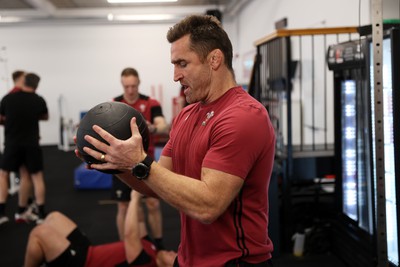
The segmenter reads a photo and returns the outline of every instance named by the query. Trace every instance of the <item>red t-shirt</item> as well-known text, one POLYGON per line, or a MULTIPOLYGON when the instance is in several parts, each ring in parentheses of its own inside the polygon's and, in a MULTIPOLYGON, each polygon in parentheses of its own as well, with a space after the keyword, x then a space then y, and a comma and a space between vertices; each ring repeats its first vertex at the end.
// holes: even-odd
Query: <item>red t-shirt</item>
MULTIPOLYGON (((88 252, 86 260, 85 267, 97 267, 101 266, 108 267, 115 266, 122 263, 126 262, 126 257, 124 245, 123 240, 118 242, 111 243, 100 245, 94 246, 90 246, 88 252)), ((154 245, 148 240, 143 238, 141 241, 144 251, 150 256, 151 260, 148 264, 135 265, 135 266, 142 267, 157 267, 156 262, 156 249, 154 245)))
POLYGON ((243 188, 227 209, 217 220, 210 224, 204 224, 181 213, 181 241, 178 251, 179 266, 213 267, 224 266, 227 261, 240 258, 250 263, 262 262, 270 258, 273 247, 272 243, 268 236, 268 189, 273 166, 275 141, 274 131, 267 112, 263 106, 240 87, 234 87, 217 100, 209 104, 196 103, 185 108, 177 117, 172 127, 169 140, 163 151, 163 156, 172 157, 174 172, 197 179, 201 179, 201 169, 204 167, 221 171, 241 177, 244 181, 243 188))
MULTIPOLYGON (((123 97, 123 95, 117 97, 112 100, 117 101, 125 103, 142 113, 143 117, 148 121, 152 123, 154 122, 154 118, 159 116, 163 116, 162 109, 160 103, 156 100, 144 95, 140 94, 139 93, 139 97, 136 102, 132 104, 128 104, 123 97)), ((153 138, 151 134, 150 133, 149 143, 149 147, 147 152, 150 156, 154 158, 154 153, 155 147, 153 138)))

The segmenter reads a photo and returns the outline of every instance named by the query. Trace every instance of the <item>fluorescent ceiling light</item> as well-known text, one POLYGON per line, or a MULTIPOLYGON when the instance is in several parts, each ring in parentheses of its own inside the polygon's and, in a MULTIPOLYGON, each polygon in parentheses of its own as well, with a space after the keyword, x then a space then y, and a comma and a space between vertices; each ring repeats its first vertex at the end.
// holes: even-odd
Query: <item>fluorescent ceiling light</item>
POLYGON ((151 3, 172 2, 176 2, 179 0, 108 0, 108 3, 151 3))
POLYGON ((8 23, 21 22, 22 20, 21 18, 13 16, 0 16, 0 23, 8 23))
MULTIPOLYGON (((145 14, 141 15, 137 14, 139 15, 114 15, 111 20, 126 21, 154 21, 171 20, 175 18, 174 16, 167 14, 145 14)), ((110 16, 108 18, 110 21, 110 16)))

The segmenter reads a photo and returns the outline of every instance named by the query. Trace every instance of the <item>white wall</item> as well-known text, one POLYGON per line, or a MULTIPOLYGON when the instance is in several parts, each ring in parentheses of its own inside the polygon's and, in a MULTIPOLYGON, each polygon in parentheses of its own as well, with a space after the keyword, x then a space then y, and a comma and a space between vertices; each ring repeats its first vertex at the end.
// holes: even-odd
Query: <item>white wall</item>
MULTIPOLYGON (((242 84, 248 84, 254 57, 256 53, 255 41, 275 32, 275 22, 284 18, 288 19, 288 29, 333 27, 365 25, 369 23, 369 0, 361 0, 361 10, 359 19, 359 1, 339 0, 335 1, 321 0, 253 0, 241 13, 238 18, 229 24, 230 30, 236 38, 235 43, 236 50, 235 67, 237 81, 242 84)), ((303 144, 322 143, 327 142, 334 143, 333 96, 333 88, 332 73, 326 70, 325 61, 326 48, 322 44, 315 47, 316 55, 314 61, 315 65, 315 76, 314 83, 312 83, 310 66, 311 66, 310 44, 303 37, 302 60, 301 64, 302 76, 302 92, 300 97, 298 73, 293 82, 294 89, 292 94, 293 106, 293 140, 293 144, 303 144), (320 111, 325 109, 324 104, 325 97, 331 101, 327 101, 327 125, 325 125, 325 118, 320 111), (327 72, 328 86, 327 95, 324 91, 324 71, 327 72), (314 87, 316 101, 312 104, 311 97, 314 87), (313 122, 318 131, 310 130, 313 122), (318 112, 313 116, 312 105, 318 112), (305 127, 299 124, 303 119, 305 127), (303 135, 298 134, 301 130, 303 131, 303 135)), ((287 143, 286 113, 283 107, 281 127, 284 142, 287 143)), ((292 38, 292 46, 293 59, 298 61, 296 38, 292 38)), ((333 43, 337 42, 336 37, 333 43)))
MULTIPOLYGON (((171 99, 179 94, 179 87, 172 79, 173 70, 170 61, 170 46, 165 37, 166 33, 171 25, 167 24, 127 25, 95 25, 74 23, 69 25, 63 24, 46 25, 42 24, 33 25, 7 26, 0 27, 0 96, 4 95, 11 85, 10 76, 15 69, 22 69, 38 73, 42 78, 38 91, 47 101, 50 113, 50 121, 41 123, 42 144, 57 144, 59 139, 59 109, 58 100, 61 94, 65 98, 64 112, 66 117, 78 121, 80 112, 87 110, 100 102, 107 101, 123 91, 119 82, 120 71, 128 65, 137 68, 141 76, 141 91, 161 101, 167 120, 171 119, 171 99)), ((359 0, 252 0, 234 19, 224 18, 224 26, 232 40, 235 55, 234 64, 237 81, 244 84, 248 83, 249 70, 243 67, 246 62, 251 62, 255 52, 254 42, 259 39, 273 32, 275 21, 288 17, 288 28, 296 28, 344 26, 357 26, 360 20, 362 25, 370 23, 369 0, 361 0, 361 15, 359 19, 359 0)), ((384 0, 397 8, 385 7, 395 13, 398 9, 398 0, 384 0)), ((391 18, 396 14, 390 14, 391 18)))
MULTIPOLYGON (((243 83, 248 83, 249 79, 245 74, 249 72, 243 69, 244 64, 249 58, 253 59, 255 52, 254 42, 274 32, 275 30, 275 22, 284 18, 288 18, 288 29, 307 28, 337 27, 342 26, 359 26, 359 1, 353 0, 254 0, 242 10, 240 15, 233 21, 229 21, 229 32, 238 38, 234 40, 236 51, 236 77, 238 82, 243 83)), ((361 25, 369 24, 370 20, 370 5, 369 0, 361 0, 361 25)))
MULTIPOLYGON (((288 19, 288 29, 335 27, 369 25, 371 20, 370 0, 338 0, 334 1, 328 0, 252 0, 235 19, 230 21, 225 25, 233 38, 235 53, 235 68, 237 81, 242 84, 248 84, 253 60, 256 53, 254 42, 276 31, 274 23, 284 18, 288 19)), ((326 130, 328 143, 334 143, 333 98, 333 73, 327 70, 325 63, 326 48, 321 38, 315 37, 315 72, 313 85, 311 81, 311 58, 310 51, 311 43, 306 37, 302 39, 302 92, 301 97, 299 91, 300 85, 298 77, 298 71, 293 83, 292 99, 295 105, 293 111, 293 144, 301 144, 311 144, 315 135, 317 144, 325 142, 325 132, 326 130), (301 128, 299 123, 300 119, 299 114, 303 114, 304 125, 312 125, 314 119, 317 131, 313 131, 308 127, 303 128, 302 141, 298 133, 301 128), (312 116, 311 92, 315 92, 315 117, 312 116), (327 124, 325 127, 324 106, 324 99, 327 99, 327 124), (324 88, 325 84, 324 75, 326 75, 327 92, 325 95, 324 88)), ((383 0, 383 19, 399 18, 399 0, 383 0)), ((298 38, 292 38, 292 55, 294 60, 298 59, 298 38)), ((327 39, 327 45, 337 43, 336 36, 327 39)), ((348 35, 342 35, 338 41, 348 40, 348 35)), ((287 133, 283 122, 283 135, 287 133)), ((352 39, 357 39, 358 35, 354 34, 352 39)), ((283 142, 287 142, 286 135, 283 142)))
MULTIPOLYGON (((241 12, 238 16, 233 19, 224 20, 224 25, 232 39, 236 56, 235 61, 236 78, 239 83, 247 84, 249 80, 247 76, 248 71, 243 69, 245 62, 254 57, 255 51, 254 42, 274 32, 275 30, 275 22, 288 17, 288 29, 334 27, 368 25, 371 21, 371 11, 370 7, 372 0, 269 0, 252 0, 241 12)), ((399 19, 400 5, 399 0, 383 0, 383 19, 399 19)))
POLYGON ((168 121, 171 117, 171 98, 179 94, 179 87, 172 79, 172 65, 170 61, 169 44, 166 39, 166 33, 171 25, 35 25, 31 26, 0 27, 0 45, 6 49, 2 54, 7 60, 8 73, 4 72, 5 62, 0 62, 0 74, 3 78, 0 84, 0 92, 4 96, 13 82, 5 82, 4 78, 10 78, 11 74, 16 68, 37 73, 42 78, 37 92, 45 98, 49 108, 50 120, 41 124, 42 144, 57 144, 59 137, 59 105, 58 100, 61 94, 64 99, 64 115, 77 123, 81 111, 86 111, 98 103, 111 100, 115 96, 121 94, 120 73, 123 68, 129 66, 137 68, 141 79, 140 91, 161 101, 168 121), (163 94, 159 94, 162 88, 163 94))

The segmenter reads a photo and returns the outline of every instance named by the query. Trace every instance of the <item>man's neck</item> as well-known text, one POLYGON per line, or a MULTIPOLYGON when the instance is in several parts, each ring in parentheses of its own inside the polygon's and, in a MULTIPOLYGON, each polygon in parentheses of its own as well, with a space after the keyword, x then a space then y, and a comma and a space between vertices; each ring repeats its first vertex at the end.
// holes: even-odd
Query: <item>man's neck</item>
POLYGON ((237 84, 230 72, 226 72, 226 75, 220 75, 217 77, 225 77, 222 79, 214 79, 214 83, 211 85, 211 89, 210 90, 211 94, 207 100, 206 99, 205 103, 210 103, 218 99, 223 95, 229 90, 237 86, 237 84))
POLYGON ((133 98, 129 98, 124 95, 123 97, 125 101, 129 104, 133 104, 139 99, 139 95, 137 95, 137 96, 133 98))
POLYGON ((15 83, 15 87, 20 88, 24 87, 24 84, 22 83, 15 83))
POLYGON ((34 93, 35 91, 36 90, 30 87, 24 87, 26 86, 22 87, 22 89, 21 89, 23 92, 34 93))

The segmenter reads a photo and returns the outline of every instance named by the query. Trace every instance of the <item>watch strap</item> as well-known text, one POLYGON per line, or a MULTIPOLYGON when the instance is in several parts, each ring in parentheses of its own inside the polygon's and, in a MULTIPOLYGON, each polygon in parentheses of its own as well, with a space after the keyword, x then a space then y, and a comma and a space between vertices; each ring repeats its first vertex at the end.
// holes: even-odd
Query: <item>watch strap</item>
POLYGON ((145 159, 141 162, 146 165, 146 166, 150 168, 151 165, 154 161, 154 159, 148 155, 146 155, 145 159))

